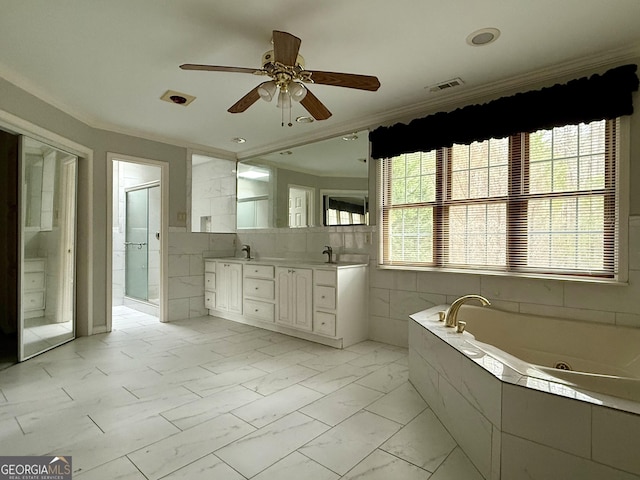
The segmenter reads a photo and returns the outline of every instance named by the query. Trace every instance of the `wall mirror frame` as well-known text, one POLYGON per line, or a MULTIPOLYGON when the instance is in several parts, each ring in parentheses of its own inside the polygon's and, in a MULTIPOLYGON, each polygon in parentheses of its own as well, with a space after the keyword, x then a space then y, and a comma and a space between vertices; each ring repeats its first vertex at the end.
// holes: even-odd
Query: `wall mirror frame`
POLYGON ((237 165, 237 229, 276 228, 296 228, 318 226, 331 226, 326 213, 324 194, 335 199, 337 194, 350 206, 348 210, 354 210, 359 203, 364 210, 362 216, 348 225, 369 224, 369 151, 368 130, 361 130, 340 135, 335 137, 242 160, 237 165), (302 204, 306 197, 306 206, 302 204))

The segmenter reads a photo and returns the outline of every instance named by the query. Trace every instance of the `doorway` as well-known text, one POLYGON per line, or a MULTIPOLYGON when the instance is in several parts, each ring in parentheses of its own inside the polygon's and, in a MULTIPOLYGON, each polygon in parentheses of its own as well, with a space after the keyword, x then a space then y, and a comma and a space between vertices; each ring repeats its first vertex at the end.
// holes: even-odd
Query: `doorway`
POLYGON ((314 218, 313 214, 314 210, 313 206, 313 202, 315 191, 313 188, 301 186, 295 186, 289 185, 289 196, 288 200, 289 204, 289 228, 295 228, 310 227, 314 225, 314 218))
POLYGON ((112 233, 110 245, 111 267, 111 306, 108 321, 112 321, 115 315, 120 323, 128 317, 143 318, 138 314, 151 315, 159 322, 163 317, 163 270, 162 266, 165 255, 163 228, 167 223, 163 189, 164 167, 153 161, 128 157, 113 156, 110 163, 112 170, 110 191, 112 195, 110 218, 112 218, 112 233))

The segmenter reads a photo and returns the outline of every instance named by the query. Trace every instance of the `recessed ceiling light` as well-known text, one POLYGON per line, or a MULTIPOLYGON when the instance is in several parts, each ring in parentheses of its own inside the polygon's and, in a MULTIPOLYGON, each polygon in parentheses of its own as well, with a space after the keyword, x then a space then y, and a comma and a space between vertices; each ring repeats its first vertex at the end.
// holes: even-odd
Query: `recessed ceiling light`
POLYGON ((342 139, 345 141, 353 141, 357 139, 358 139, 358 135, 354 133, 343 136, 342 139))
POLYGON ((484 28, 473 32, 467 36, 466 41, 469 45, 474 46, 484 46, 494 42, 500 35, 500 30, 493 28, 484 28))
POLYGON ((242 144, 246 142, 246 139, 241 137, 235 137, 231 139, 231 141, 238 144, 242 144))
POLYGON ((314 118, 313 117, 305 116, 300 116, 296 118, 296 122, 301 123, 312 123, 314 122, 314 118))

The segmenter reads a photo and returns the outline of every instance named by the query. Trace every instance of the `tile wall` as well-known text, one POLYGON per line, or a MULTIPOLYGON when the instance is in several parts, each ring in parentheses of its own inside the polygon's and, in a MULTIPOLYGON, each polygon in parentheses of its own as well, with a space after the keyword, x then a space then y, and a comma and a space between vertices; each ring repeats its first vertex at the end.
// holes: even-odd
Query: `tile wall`
POLYGON ((169 254, 168 317, 169 321, 201 316, 206 315, 207 311, 204 306, 204 256, 234 256, 237 240, 235 234, 217 234, 203 233, 169 232, 169 254))

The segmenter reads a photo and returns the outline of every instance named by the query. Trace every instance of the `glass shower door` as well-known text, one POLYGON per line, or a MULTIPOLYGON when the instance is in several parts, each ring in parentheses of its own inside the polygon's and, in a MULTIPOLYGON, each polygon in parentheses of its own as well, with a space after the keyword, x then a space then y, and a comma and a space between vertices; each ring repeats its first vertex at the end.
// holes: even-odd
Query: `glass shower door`
POLYGON ((126 191, 125 199, 126 218, 125 235, 125 296, 146 302, 148 298, 148 275, 149 247, 148 240, 149 236, 148 221, 149 206, 148 195, 148 187, 139 189, 126 191))

